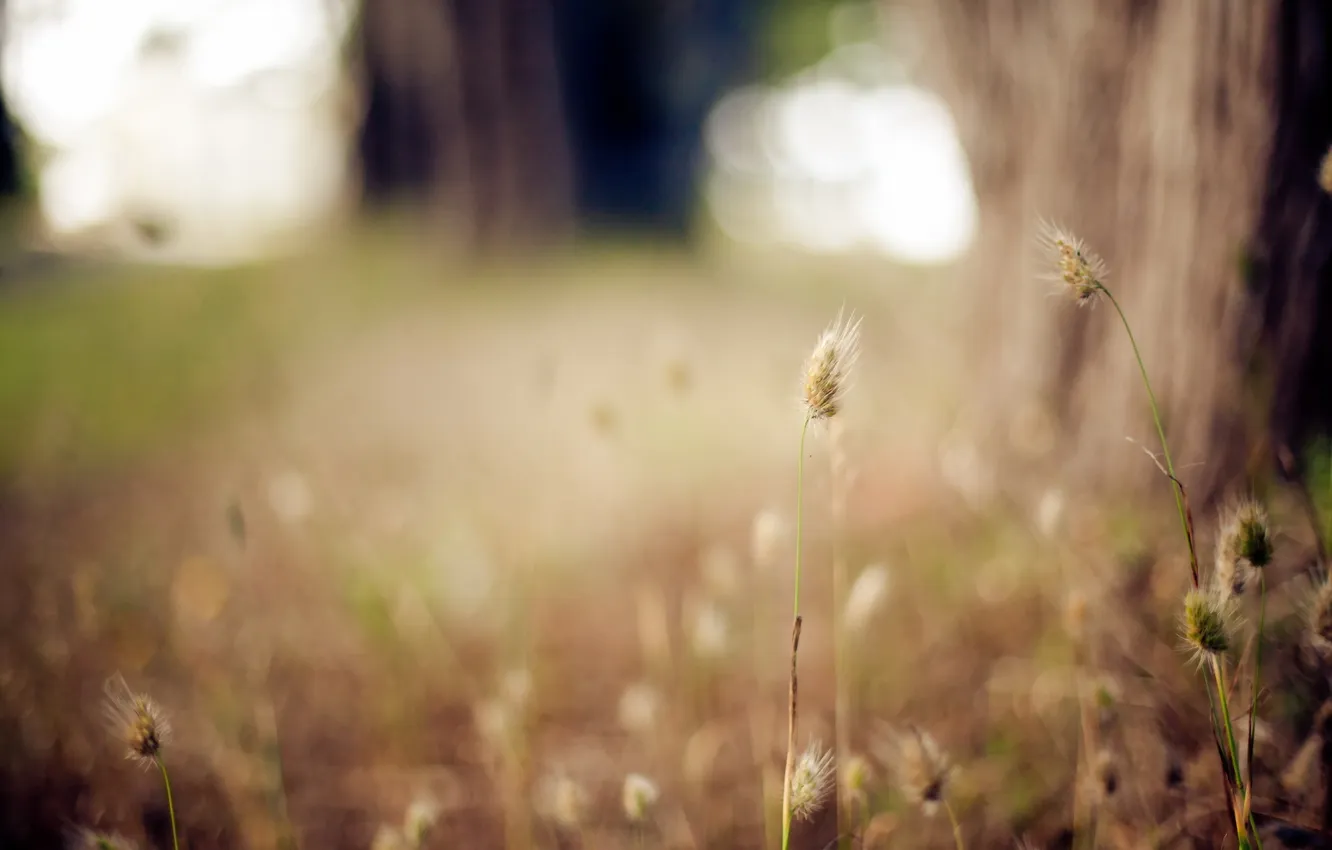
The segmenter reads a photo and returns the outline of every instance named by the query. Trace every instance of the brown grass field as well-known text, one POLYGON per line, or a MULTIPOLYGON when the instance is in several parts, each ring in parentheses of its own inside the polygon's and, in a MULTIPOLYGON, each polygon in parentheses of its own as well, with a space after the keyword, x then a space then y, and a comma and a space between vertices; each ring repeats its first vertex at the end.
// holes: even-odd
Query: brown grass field
MULTIPOLYGON (((1189 572, 1168 485, 1126 497, 1080 491, 1076 480, 997 481, 952 422, 966 373, 958 355, 960 282, 853 261, 681 255, 638 245, 471 269, 442 264, 400 232, 369 232, 301 258, 234 272, 82 267, 0 291, 0 747, 0 846, 57 847, 79 826, 117 832, 144 847, 172 845, 160 777, 127 761, 99 714, 105 680, 117 673, 161 704, 174 729, 162 755, 170 770, 183 847, 414 847, 389 833, 414 803, 435 813, 421 846, 443 848, 761 848, 780 844, 801 377, 810 347, 843 306, 864 316, 864 343, 836 440, 821 430, 806 445, 800 740, 838 741, 869 768, 843 795, 853 847, 954 847, 947 817, 913 806, 886 730, 927 729, 954 765, 946 792, 966 847, 1234 847, 1200 676, 1180 646, 1178 615, 1189 572), (621 790, 629 773, 645 775, 660 795, 638 822, 626 817, 621 790), (834 588, 835 562, 851 584, 865 570, 887 581, 834 588), (844 628, 841 663, 835 665, 834 628, 844 628)), ((1315 715, 1328 687, 1300 642, 1312 534, 1291 492, 1270 490, 1277 556, 1268 569, 1264 682, 1253 782, 1254 812, 1318 828, 1326 812, 1315 715)), ((835 805, 793 829, 792 847, 823 848, 839 836, 835 805)), ((1052 438, 1045 422, 1011 435, 1012 451, 1040 456, 1052 438)), ((1248 659, 1258 609, 1250 596, 1234 658, 1248 659)), ((1218 523, 1199 509, 1198 540, 1209 565, 1218 523)), ((1126 441, 1104 447, 1130 464, 1151 462, 1126 441)), ((1146 408, 1138 441, 1154 436, 1146 408)))

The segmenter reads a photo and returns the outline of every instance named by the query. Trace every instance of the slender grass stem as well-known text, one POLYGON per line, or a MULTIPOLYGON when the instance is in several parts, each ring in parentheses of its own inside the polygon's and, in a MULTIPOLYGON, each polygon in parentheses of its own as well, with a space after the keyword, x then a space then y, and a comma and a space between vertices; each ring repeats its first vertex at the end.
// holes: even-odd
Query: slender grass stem
POLYGON ((811 417, 807 415, 803 422, 799 446, 799 456, 797 468, 797 489, 795 535, 794 591, 793 612, 794 617, 798 619, 800 615, 800 598, 801 574, 803 518, 803 474, 806 438, 811 417))
POLYGON ((154 759, 162 775, 168 805, 168 809, 172 834, 173 846, 174 850, 179 850, 178 833, 172 793, 168 772, 161 757, 154 759))
MULTIPOLYGON (((1222 720, 1225 730, 1230 759, 1230 769, 1238 804, 1242 804, 1248 810, 1245 781, 1243 777, 1238 745, 1235 739, 1226 692, 1226 684, 1224 668, 1219 658, 1212 657, 1212 666, 1216 681, 1222 720)), ((1236 810, 1236 828, 1243 845, 1261 850, 1261 843, 1252 812, 1236 810)))
MULTIPOLYGON (((1155 426, 1160 440, 1165 470, 1171 480, 1178 514, 1189 552, 1192 584, 1196 588, 1200 587, 1198 556, 1185 491, 1175 472, 1157 401, 1139 348, 1126 315, 1111 291, 1097 280, 1094 285, 1110 302, 1120 319, 1130 343, 1147 395, 1155 426)), ((1219 659, 1213 657, 1212 664, 1224 733, 1224 744, 1218 743, 1223 769, 1229 782, 1243 800, 1245 787, 1242 766, 1231 720, 1224 671, 1219 659)), ((1231 807, 1235 817, 1237 834, 1243 844, 1248 844, 1242 813, 1235 810, 1236 801, 1232 800, 1231 807)), ((1251 813, 1247 813, 1248 830, 1256 847, 1262 847, 1251 813)), ((1255 678, 1255 696, 1257 692, 1257 682, 1255 678)), ((1251 716, 1250 735, 1253 728, 1251 716)))
POLYGON ((1183 489, 1176 476, 1158 405, 1137 343, 1126 316, 1120 305, 1108 288, 1098 282, 1096 286, 1105 295, 1116 311, 1124 328, 1134 354, 1148 398, 1155 426, 1161 443, 1163 460, 1167 471, 1171 479, 1179 518, 1189 546, 1194 585, 1198 586, 1197 556, 1193 537, 1186 514, 1183 489))
MULTIPOLYGON (((1258 701, 1261 688, 1261 666, 1263 633, 1265 626, 1266 595, 1265 572, 1260 571, 1259 577, 1260 595, 1260 611, 1258 629, 1255 639, 1255 656, 1248 730, 1247 769, 1247 780, 1251 795, 1253 777, 1253 760, 1258 701)), ((1253 847, 1257 850, 1261 850, 1262 844, 1251 809, 1246 804, 1248 824, 1253 838, 1253 847)))
POLYGON ((795 542, 794 589, 788 724, 788 745, 783 784, 782 825, 782 850, 788 850, 792 817, 791 806, 791 787, 795 764, 798 694, 798 679, 797 670, 798 648, 802 624, 800 613, 800 593, 803 516, 803 473, 806 438, 811 417, 807 414, 802 425, 797 470, 797 494, 795 542))
POLYGON ((965 850, 960 824, 952 807, 950 802, 945 799, 943 804, 951 825, 954 839, 957 850, 965 850))
POLYGON ((846 497, 843 455, 845 449, 840 424, 834 419, 830 424, 831 448, 830 459, 832 518, 831 541, 833 600, 832 630, 834 645, 834 687, 835 757, 839 770, 839 776, 835 786, 835 793, 839 834, 838 847, 847 850, 851 847, 852 818, 845 788, 840 776, 840 767, 848 763, 850 751, 850 706, 847 635, 843 626, 842 618, 846 603, 847 565, 844 552, 839 544, 840 534, 845 519, 846 497))
POLYGON ((1266 596, 1265 575, 1261 570, 1259 576, 1260 598, 1260 611, 1258 628, 1255 640, 1255 657, 1248 731, 1247 754, 1247 767, 1248 781, 1252 783, 1253 771, 1253 760, 1258 701, 1261 687, 1261 673, 1262 645, 1265 622, 1266 596))
POLYGON ((1211 660, 1218 693, 1218 702, 1225 734, 1225 742, 1230 760, 1230 771, 1236 786, 1242 790, 1243 786, 1243 777, 1240 771, 1239 751, 1233 732, 1233 726, 1229 708, 1229 700, 1227 694, 1224 668, 1219 658, 1213 656, 1211 660))

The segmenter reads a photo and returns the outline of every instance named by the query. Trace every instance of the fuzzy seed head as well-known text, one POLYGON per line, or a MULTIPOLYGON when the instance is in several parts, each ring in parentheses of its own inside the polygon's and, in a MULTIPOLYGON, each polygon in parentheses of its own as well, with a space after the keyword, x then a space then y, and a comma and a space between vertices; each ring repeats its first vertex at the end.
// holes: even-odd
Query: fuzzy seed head
POLYGON ((1248 567, 1263 568, 1271 564, 1274 548, 1268 516, 1262 506, 1251 500, 1244 500, 1232 508, 1224 519, 1218 553, 1218 560, 1223 559, 1248 567))
POLYGON ((1218 550, 1214 576, 1216 581, 1217 591, 1223 595, 1237 598, 1243 595, 1255 574, 1255 570, 1247 560, 1225 557, 1222 551, 1218 550))
POLYGON ((729 644, 730 630, 726 615, 716 603, 710 600, 706 600, 698 604, 694 614, 690 632, 691 642, 695 653, 699 658, 714 659, 722 657, 726 652, 729 644))
POLYGON ((1315 589, 1307 606, 1307 621, 1310 643, 1324 658, 1332 657, 1332 578, 1324 581, 1315 589))
POLYGON ((409 846, 415 850, 422 847, 425 843, 426 838, 438 820, 439 814, 439 805, 433 800, 426 798, 419 798, 410 804, 404 816, 403 827, 403 835, 409 846))
POLYGON ((910 802, 918 806, 928 815, 932 815, 943 798, 953 771, 947 756, 930 734, 913 727, 904 732, 891 734, 881 757, 885 764, 893 771, 900 789, 910 802))
POLYGON ((813 741, 798 758, 791 780, 790 803, 792 818, 808 820, 821 809, 828 799, 833 789, 834 775, 834 757, 832 751, 823 748, 819 742, 813 741))
POLYGON ((491 698, 479 702, 473 706, 474 723, 478 733, 485 744, 497 752, 503 749, 518 723, 515 713, 510 704, 500 698, 491 698))
POLYGON ((1219 593, 1193 589, 1186 594, 1182 625, 1182 634, 1187 648, 1200 663, 1223 654, 1230 648, 1229 638, 1230 614, 1229 608, 1219 593))
POLYGON ((622 805, 626 816, 631 822, 638 823, 646 819, 660 797, 659 789, 652 781, 642 774, 632 773, 625 777, 622 793, 622 805))
POLYGON ((1053 277, 1061 283, 1064 290, 1073 296, 1079 305, 1087 304, 1096 297, 1108 272, 1104 262, 1098 255, 1088 249, 1082 240, 1061 227, 1049 222, 1042 222, 1040 226, 1040 241, 1047 253, 1054 268, 1053 277))
POLYGON ((864 630, 889 594, 891 587, 891 575, 887 566, 882 564, 875 564, 867 567, 859 574, 848 592, 843 613, 843 627, 847 632, 856 633, 864 630))
POLYGON ((810 419, 828 420, 840 412, 849 372, 859 354, 861 320, 853 315, 845 319, 840 315, 820 337, 808 361, 803 386, 803 401, 810 419))
POLYGON ((375 833, 370 846, 370 850, 409 850, 406 839, 399 830, 391 826, 381 825, 375 833))
POLYGON ((622 728, 633 733, 649 733, 655 729, 661 710, 661 698, 656 690, 651 685, 644 683, 636 683, 627 687, 621 696, 618 705, 618 719, 622 728))
POLYGON ((135 844, 128 839, 118 834, 80 828, 67 835, 68 839, 65 845, 71 850, 134 850, 135 844))
POLYGON ((127 747, 126 757, 148 765, 155 763, 160 758, 161 750, 170 741, 171 733, 170 724, 156 703, 145 695, 134 693, 122 677, 117 676, 108 682, 105 689, 104 711, 111 733, 127 747))
POLYGON ((538 804, 539 810, 558 824, 568 829, 575 829, 583 822, 588 804, 588 796, 582 785, 567 775, 552 775, 547 778, 539 791, 540 797, 538 804))
POLYGON ((784 541, 784 525, 781 515, 773 510, 764 510, 755 516, 752 524, 750 554, 754 566, 759 569, 768 569, 776 562, 778 553, 784 541))
POLYGON ((1318 175, 1318 182, 1320 187, 1327 193, 1332 194, 1332 150, 1329 150, 1324 156, 1320 164, 1318 175))
POLYGON ((843 763, 841 772, 842 784, 848 795, 856 799, 863 799, 866 795, 871 776, 871 770, 868 762, 862 755, 852 755, 843 763))
POLYGON ((1103 800, 1113 796, 1117 792, 1119 785, 1119 770, 1117 761, 1109 750, 1102 749, 1098 754, 1095 761, 1095 769, 1096 795, 1103 800))

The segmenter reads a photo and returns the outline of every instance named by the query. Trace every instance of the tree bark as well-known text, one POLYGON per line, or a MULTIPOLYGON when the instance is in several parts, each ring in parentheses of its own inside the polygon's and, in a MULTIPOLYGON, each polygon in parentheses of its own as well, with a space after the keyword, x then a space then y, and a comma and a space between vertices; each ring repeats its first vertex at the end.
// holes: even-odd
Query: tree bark
POLYGON ((360 31, 366 109, 360 132, 360 162, 366 197, 370 201, 399 200, 425 202, 441 213, 449 240, 467 249, 561 235, 571 221, 570 166, 565 148, 550 0, 378 0, 365 6, 360 31))
POLYGON ((1261 298, 1245 286, 1252 237, 1263 207, 1274 119, 1272 71, 1280 28, 1277 0, 908 0, 900 37, 920 39, 923 76, 951 104, 971 165, 981 211, 979 237, 964 270, 977 332, 971 335, 978 379, 973 393, 974 427, 993 456, 1008 459, 999 472, 1002 481, 1081 486, 1132 483, 1160 473, 1126 435, 1159 452, 1137 366, 1118 319, 1108 303, 1081 310, 1066 300, 1043 297, 1055 290, 1036 245, 1039 218, 1055 219, 1087 240, 1110 266, 1109 285, 1129 316, 1156 392, 1177 468, 1199 503, 1228 485, 1243 462, 1251 428, 1244 418, 1245 367, 1261 298), (1045 445, 1022 434, 1047 422, 1058 437, 1045 445))

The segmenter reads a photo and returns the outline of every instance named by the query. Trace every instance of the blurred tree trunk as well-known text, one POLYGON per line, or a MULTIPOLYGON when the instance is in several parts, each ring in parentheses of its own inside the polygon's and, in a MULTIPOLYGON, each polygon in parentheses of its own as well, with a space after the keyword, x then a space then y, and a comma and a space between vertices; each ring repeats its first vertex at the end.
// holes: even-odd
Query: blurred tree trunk
MULTIPOLYGON (((1254 430, 1245 417, 1252 350, 1262 331, 1263 295, 1270 292, 1269 325, 1300 325, 1316 294, 1294 268, 1253 261, 1284 241, 1274 233, 1255 241, 1259 223, 1277 217, 1267 230, 1293 234, 1307 231, 1315 184, 1317 147, 1328 143, 1325 130, 1304 141, 1297 159, 1269 162, 1274 129, 1308 121, 1306 102, 1283 102, 1276 81, 1309 60, 1288 50, 1294 38, 1326 64, 1327 32, 1306 33, 1290 16, 1317 3, 1241 0, 906 0, 903 38, 918 38, 927 80, 951 102, 970 161, 981 210, 980 235, 966 269, 975 307, 974 359, 980 366, 973 426, 1010 465, 999 480, 1021 482, 1024 472, 1037 475, 1035 484, 1096 485, 1159 474, 1127 436, 1158 449, 1136 364, 1117 317, 1108 304, 1082 310, 1054 297, 1036 242, 1038 217, 1055 219, 1083 237, 1110 265, 1109 283, 1131 320, 1159 400, 1176 463, 1198 502, 1228 486, 1243 467, 1254 430), (1298 212, 1285 206, 1291 194, 1307 198, 1298 212)), ((1275 393, 1279 397, 1308 354, 1310 342, 1280 331, 1275 393)))
POLYGON ((405 200, 428 203, 443 214, 445 238, 465 248, 551 237, 567 231, 570 215, 570 176, 561 115, 553 29, 549 0, 377 0, 365 4, 359 31, 365 105, 359 148, 365 195, 369 201, 405 200))

